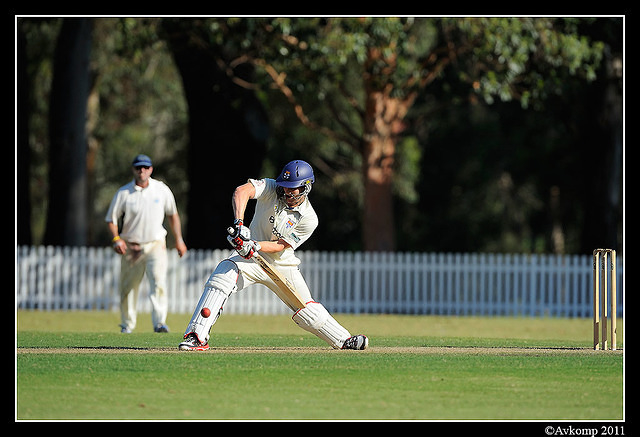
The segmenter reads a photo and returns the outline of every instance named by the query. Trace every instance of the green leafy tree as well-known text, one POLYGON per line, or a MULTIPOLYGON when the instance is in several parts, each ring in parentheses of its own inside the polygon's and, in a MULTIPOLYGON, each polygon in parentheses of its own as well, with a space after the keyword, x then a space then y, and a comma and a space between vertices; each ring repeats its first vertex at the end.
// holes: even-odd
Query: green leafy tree
MULTIPOLYGON (((487 102, 517 100, 522 108, 540 109, 549 98, 566 92, 566 77, 593 80, 603 47, 580 33, 593 19, 518 18, 245 18, 95 19, 92 78, 87 115, 78 116, 89 130, 87 168, 94 215, 101 218, 114 186, 126 172, 131 153, 140 151, 154 154, 159 163, 172 161, 173 181, 180 180, 178 202, 189 202, 187 237, 202 239, 203 248, 217 246, 210 233, 223 228, 227 218, 214 206, 228 204, 229 189, 261 168, 272 175, 282 163, 262 162, 266 155, 279 158, 303 152, 329 184, 318 184, 318 190, 333 190, 332 195, 360 208, 363 245, 351 249, 390 250, 397 248, 393 213, 399 197, 412 203, 417 200, 416 183, 425 150, 408 129, 413 107, 433 89, 446 89, 455 75, 457 88, 447 96, 487 102), (286 125, 296 138, 276 145, 266 143, 270 133, 266 115, 278 130, 283 117, 280 104, 290 104, 291 113, 305 130, 286 125), (167 42, 182 77, 182 84, 167 61, 167 42), (189 147, 183 148, 184 122, 189 112, 189 147)), ((41 105, 47 101, 46 81, 39 81, 30 100, 41 105)), ((33 51, 36 41, 31 18, 26 44, 19 44, 33 51)), ((44 129, 32 118, 30 138, 43 138, 44 129)), ((44 165, 32 163, 33 183, 42 179, 44 165)), ((41 159, 40 140, 31 161, 41 159)), ((30 155, 19 153, 20 169, 30 155)), ((420 120, 430 125, 434 119, 428 115, 420 120)), ((348 225, 349 232, 357 234, 357 226, 348 225)), ((40 197, 48 190, 36 189, 40 197)))
MULTIPOLYGON (((592 81, 601 58, 603 44, 590 41, 578 33, 578 20, 546 18, 287 18, 251 20, 238 40, 241 44, 233 50, 238 56, 226 63, 231 76, 237 66, 247 62, 260 67, 292 106, 296 115, 303 124, 349 146, 360 158, 363 183, 362 233, 364 250, 389 251, 395 249, 393 194, 398 142, 406 128, 405 119, 415 100, 432 83, 440 78, 445 68, 455 65, 460 80, 468 84, 485 101, 518 99, 523 107, 535 106, 550 95, 561 92, 564 76, 576 75, 592 81)), ((228 29, 218 35, 231 35, 239 20, 217 21, 216 27, 228 29)))

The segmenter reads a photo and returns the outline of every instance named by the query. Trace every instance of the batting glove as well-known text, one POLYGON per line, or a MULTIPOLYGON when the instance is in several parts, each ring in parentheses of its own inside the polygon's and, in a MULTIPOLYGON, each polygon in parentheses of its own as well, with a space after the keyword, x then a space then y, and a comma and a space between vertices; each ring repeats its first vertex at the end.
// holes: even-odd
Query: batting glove
POLYGON ((259 243, 253 240, 248 240, 250 241, 245 241, 239 249, 237 247, 236 249, 239 255, 240 255, 246 259, 249 259, 253 256, 255 252, 260 251, 261 247, 259 243))
POLYGON ((234 234, 232 234, 232 237, 237 238, 239 237, 243 240, 247 241, 251 239, 251 235, 249 227, 244 226, 242 219, 235 219, 233 224, 234 234))

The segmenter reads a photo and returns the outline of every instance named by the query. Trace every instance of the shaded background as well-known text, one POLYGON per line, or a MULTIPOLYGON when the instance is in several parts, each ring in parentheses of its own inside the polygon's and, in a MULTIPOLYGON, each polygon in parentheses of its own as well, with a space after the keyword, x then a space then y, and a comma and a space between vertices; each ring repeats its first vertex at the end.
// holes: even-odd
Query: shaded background
POLYGON ((397 69, 408 68, 421 79, 436 71, 435 63, 419 71, 408 57, 415 52, 434 53, 441 41, 470 42, 469 35, 486 42, 491 38, 467 27, 479 22, 440 22, 437 18, 403 27, 397 37, 383 21, 363 22, 240 19, 50 18, 16 18, 17 91, 16 188, 17 244, 108 246, 110 239, 103 219, 114 192, 131 179, 129 164, 134 155, 144 152, 154 158, 154 177, 167 182, 176 196, 189 248, 226 248, 224 231, 232 219, 231 192, 248 177, 276 177, 282 166, 291 159, 305 159, 314 165, 317 181, 310 196, 321 224, 303 249, 535 253, 589 253, 596 247, 612 247, 622 254, 623 186, 622 68, 623 18, 607 17, 551 23, 564 33, 589 41, 601 56, 599 63, 586 56, 577 68, 571 60, 528 59, 520 73, 525 84, 544 82, 544 93, 525 104, 516 94, 502 95, 499 84, 507 84, 509 73, 490 82, 481 66, 491 66, 499 41, 508 41, 515 54, 519 43, 511 32, 517 20, 503 24, 505 31, 489 49, 484 45, 457 54, 426 86, 408 91, 415 95, 394 137, 390 205, 378 206, 379 217, 391 216, 392 245, 377 248, 362 230, 371 217, 366 208, 362 147, 365 129, 348 111, 344 96, 363 76, 358 67, 378 68, 356 58, 363 46, 370 59, 374 40, 402 42, 403 50, 381 49, 379 80, 392 59, 397 69), (355 133, 353 142, 301 123, 289 100, 265 73, 264 64, 286 69, 288 85, 313 122, 326 126, 344 125, 355 133), (328 51, 323 66, 294 63, 318 47, 338 47, 333 38, 338 29, 343 51, 328 51), (334 69, 344 55, 345 70, 334 69), (593 77, 579 73, 593 67, 593 77), (263 61, 248 63, 242 56, 263 61))

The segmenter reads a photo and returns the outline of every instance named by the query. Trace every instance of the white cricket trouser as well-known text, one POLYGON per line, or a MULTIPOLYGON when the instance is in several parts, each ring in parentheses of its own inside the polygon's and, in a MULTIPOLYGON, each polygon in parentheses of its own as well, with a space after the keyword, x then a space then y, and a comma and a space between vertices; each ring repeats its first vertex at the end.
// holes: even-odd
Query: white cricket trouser
POLYGON ((127 242, 127 251, 121 260, 120 283, 120 298, 121 326, 134 330, 137 320, 137 304, 140 285, 145 272, 149 283, 149 297, 151 304, 151 310, 152 326, 166 323, 168 308, 168 302, 166 286, 168 259, 165 240, 159 240, 139 245, 127 242))
MULTIPOLYGON (((240 256, 234 256, 221 262, 210 276, 185 332, 185 338, 189 333, 194 333, 202 343, 208 343, 211 328, 222 312, 223 305, 232 294, 242 290, 250 285, 260 283, 275 291, 277 287, 263 269, 254 261, 245 259, 240 256), (211 311, 211 316, 203 316, 200 311, 206 307, 211 311)), ((346 339, 350 337, 350 333, 334 319, 321 304, 312 301, 311 294, 305 280, 297 266, 290 267, 278 267, 278 269, 296 288, 304 302, 308 303, 307 308, 300 310, 294 314, 293 319, 299 326, 321 338, 335 348, 340 348, 346 339)))
MULTIPOLYGON (((307 307, 296 312, 292 318, 298 326, 324 340, 334 348, 339 349, 350 336, 350 332, 337 322, 330 314, 322 304, 313 301, 310 291, 303 276, 297 267, 276 267, 294 286, 307 306, 307 307)), ((260 266, 253 261, 237 256, 232 258, 242 273, 238 278, 237 291, 254 283, 261 283, 274 291, 278 288, 260 266)))
MULTIPOLYGON (((237 287, 234 292, 239 291, 253 284, 261 284, 266 286, 275 292, 278 288, 273 282, 268 275, 256 262, 249 260, 237 255, 230 258, 238 267, 241 273, 238 279, 237 287)), ((277 269, 281 273, 289 280, 296 289, 304 302, 313 300, 310 291, 304 278, 297 266, 286 267, 278 266, 277 269)))

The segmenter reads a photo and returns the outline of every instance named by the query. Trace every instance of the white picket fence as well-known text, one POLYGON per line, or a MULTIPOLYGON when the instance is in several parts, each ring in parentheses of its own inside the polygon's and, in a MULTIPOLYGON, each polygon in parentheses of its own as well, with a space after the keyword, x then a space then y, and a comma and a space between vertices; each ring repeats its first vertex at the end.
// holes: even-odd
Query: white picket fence
MULTIPOLYGON (((301 269, 315 298, 334 313, 376 313, 513 316, 590 317, 592 313, 592 257, 587 255, 580 256, 430 253, 369 253, 300 251, 298 255, 302 261, 301 269)), ((16 251, 16 306, 20 309, 59 310, 118 310, 117 285, 121 258, 109 248, 19 246, 16 251)), ((231 253, 225 250, 190 250, 185 258, 178 258, 176 251, 170 251, 168 282, 170 311, 174 313, 191 313, 200 296, 204 283, 217 264, 231 253)), ((289 314, 289 309, 265 286, 254 285, 232 296, 225 307, 225 313, 256 314, 289 314)), ((623 259, 618 257, 617 268, 618 316, 622 316, 624 304, 623 259)), ((139 302, 139 312, 150 312, 147 281, 143 280, 139 302)))

